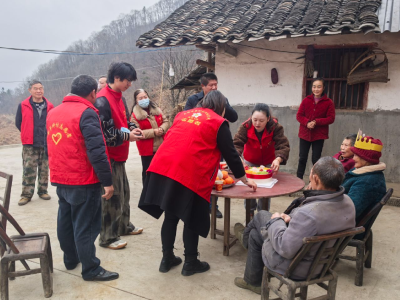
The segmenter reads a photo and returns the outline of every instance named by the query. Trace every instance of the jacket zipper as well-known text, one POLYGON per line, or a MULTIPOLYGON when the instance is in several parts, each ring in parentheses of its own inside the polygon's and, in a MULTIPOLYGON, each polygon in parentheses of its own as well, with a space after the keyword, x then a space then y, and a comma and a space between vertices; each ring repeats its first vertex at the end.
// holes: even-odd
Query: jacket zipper
POLYGON ((215 167, 214 171, 209 181, 211 181, 214 176, 216 172, 216 169, 218 168, 215 167))

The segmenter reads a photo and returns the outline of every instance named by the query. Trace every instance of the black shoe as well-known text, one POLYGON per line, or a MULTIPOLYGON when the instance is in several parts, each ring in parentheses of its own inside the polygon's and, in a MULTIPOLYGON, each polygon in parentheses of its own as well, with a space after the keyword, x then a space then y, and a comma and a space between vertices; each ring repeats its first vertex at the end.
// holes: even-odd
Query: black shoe
MULTIPOLYGON (((216 210, 216 218, 223 218, 223 216, 221 212, 220 212, 218 208, 216 210)), ((211 213, 211 208, 210 210, 210 215, 211 213)))
POLYGON ((167 273, 171 268, 178 265, 182 263, 182 259, 179 257, 175 256, 173 251, 165 251, 163 252, 163 256, 159 269, 159 271, 163 273, 167 273))
POLYGON ((196 259, 188 262, 186 262, 184 263, 181 274, 184 276, 190 276, 195 274, 196 273, 202 273, 208 271, 210 268, 209 264, 206 262, 201 262, 200 260, 196 259))
POLYGON ((77 267, 79 263, 76 264, 68 265, 69 266, 65 265, 65 266, 67 270, 72 270, 76 268, 77 267))
POLYGON ((98 274, 98 275, 92 278, 88 279, 83 279, 86 281, 109 281, 114 280, 119 278, 119 274, 115 272, 111 272, 104 269, 98 274))

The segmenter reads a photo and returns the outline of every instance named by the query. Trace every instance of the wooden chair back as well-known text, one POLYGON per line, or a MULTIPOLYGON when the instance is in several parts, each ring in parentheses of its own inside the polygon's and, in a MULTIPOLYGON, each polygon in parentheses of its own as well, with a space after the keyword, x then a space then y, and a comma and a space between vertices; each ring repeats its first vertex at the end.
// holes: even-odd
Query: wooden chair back
MULTIPOLYGON (((5 179, 6 181, 5 185, 4 194, 3 196, 0 196, 1 205, 8 211, 9 209, 11 194, 11 190, 13 178, 13 175, 7 174, 3 172, 0 171, 0 177, 5 179)), ((5 232, 6 228, 7 220, 3 217, 1 215, 1 219, 0 221, 2 226, 5 232)))
POLYGON ((392 195, 393 193, 393 189, 389 188, 387 192, 381 200, 377 204, 373 205, 371 209, 367 210, 361 218, 357 225, 358 226, 363 226, 365 229, 365 234, 368 234, 372 227, 383 206, 386 205, 386 204, 392 195))
POLYGON ((284 276, 284 277, 289 278, 291 274, 296 268, 301 261, 314 245, 320 243, 320 245, 313 260, 307 275, 306 281, 316 278, 323 278, 331 267, 336 258, 347 245, 354 236, 365 231, 364 227, 357 227, 351 229, 326 235, 323 235, 304 238, 302 247, 289 266, 284 276), (317 277, 315 273, 317 268, 322 265, 322 270, 317 277), (334 242, 333 246, 329 246, 333 240, 334 242))

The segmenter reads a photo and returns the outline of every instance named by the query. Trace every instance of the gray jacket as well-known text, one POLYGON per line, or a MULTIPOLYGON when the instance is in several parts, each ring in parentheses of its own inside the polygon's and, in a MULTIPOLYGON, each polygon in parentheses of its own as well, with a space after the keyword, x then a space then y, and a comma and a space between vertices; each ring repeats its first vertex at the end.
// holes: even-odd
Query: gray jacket
MULTIPOLYGON (((303 245, 303 238, 337 232, 355 227, 355 208, 353 202, 348 196, 344 194, 344 189, 342 186, 339 191, 334 193, 308 197, 303 202, 300 206, 294 209, 290 214, 291 219, 288 225, 281 219, 274 219, 267 223, 267 233, 268 235, 263 244, 262 255, 264 263, 268 268, 283 275, 296 255, 303 245)), ((301 261, 290 277, 296 280, 302 280, 306 278, 307 273, 316 254, 319 244, 312 246, 309 252, 301 261)), ((320 272, 322 268, 317 268, 316 272, 320 272)))

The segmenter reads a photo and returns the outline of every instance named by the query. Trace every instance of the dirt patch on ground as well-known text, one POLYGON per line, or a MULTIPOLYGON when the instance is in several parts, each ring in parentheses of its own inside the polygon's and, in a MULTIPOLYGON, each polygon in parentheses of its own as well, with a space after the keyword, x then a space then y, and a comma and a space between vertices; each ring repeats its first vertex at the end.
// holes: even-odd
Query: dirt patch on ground
POLYGON ((2 114, 1 116, 0 114, 0 146, 3 145, 19 144, 21 143, 20 138, 20 133, 18 129, 16 128, 15 123, 15 116, 13 115, 6 115, 2 114))

